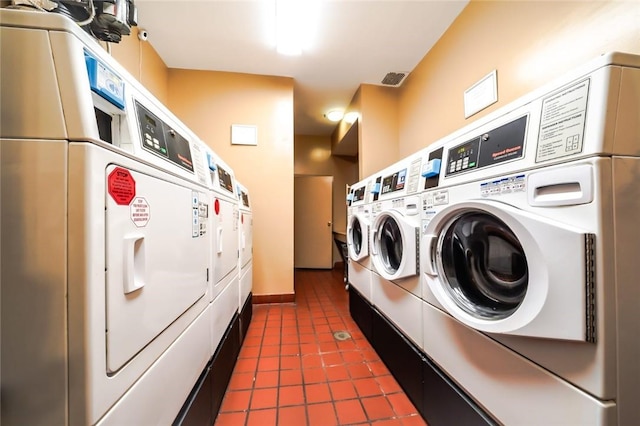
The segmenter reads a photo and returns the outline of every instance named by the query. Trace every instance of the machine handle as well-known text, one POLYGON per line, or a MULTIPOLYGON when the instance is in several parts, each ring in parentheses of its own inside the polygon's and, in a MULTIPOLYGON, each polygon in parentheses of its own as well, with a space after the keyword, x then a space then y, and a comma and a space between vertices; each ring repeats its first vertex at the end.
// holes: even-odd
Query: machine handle
POLYGON ((223 251, 223 229, 222 227, 218 227, 217 230, 217 254, 221 254, 223 251))
POLYGON ((378 253, 376 241, 376 236, 378 231, 377 227, 376 229, 374 229, 371 235, 371 250, 374 255, 377 255, 378 253))
POLYGON ((554 207, 587 204, 593 201, 594 195, 593 171, 591 165, 581 165, 577 166, 567 167, 555 170, 544 171, 533 173, 529 176, 527 189, 528 201, 531 206, 542 207, 554 207))
POLYGON ((123 286, 124 294, 128 294, 140 289, 144 286, 145 266, 145 254, 144 235, 140 234, 135 234, 124 237, 124 259, 123 286))
POLYGON ((438 236, 429 234, 424 237, 424 243, 425 259, 424 272, 429 275, 434 277, 438 276, 437 270, 434 265, 434 260, 435 260, 433 256, 434 252, 434 244, 438 236))

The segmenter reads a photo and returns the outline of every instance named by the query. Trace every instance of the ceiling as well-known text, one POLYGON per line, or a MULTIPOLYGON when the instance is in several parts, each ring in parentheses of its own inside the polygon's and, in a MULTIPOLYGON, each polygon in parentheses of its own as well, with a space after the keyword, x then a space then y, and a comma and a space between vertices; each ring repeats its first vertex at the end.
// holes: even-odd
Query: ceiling
POLYGON ((315 135, 330 135, 337 125, 324 118, 324 113, 331 108, 347 108, 360 83, 379 84, 388 72, 410 72, 418 64, 466 5, 468 1, 444 0, 389 0, 385 1, 363 0, 324 0, 315 14, 319 19, 315 35, 308 49, 299 56, 285 56, 277 53, 275 47, 274 0, 136 0, 139 28, 148 30, 148 39, 169 68, 174 68, 221 71, 292 77, 294 81, 294 134, 315 135))

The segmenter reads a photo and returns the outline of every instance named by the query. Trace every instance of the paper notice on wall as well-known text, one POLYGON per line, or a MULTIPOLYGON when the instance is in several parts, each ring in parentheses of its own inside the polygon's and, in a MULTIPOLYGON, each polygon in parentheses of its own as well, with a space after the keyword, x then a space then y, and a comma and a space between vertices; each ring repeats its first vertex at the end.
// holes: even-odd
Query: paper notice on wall
POLYGON ((543 101, 540 127, 537 147, 536 162, 546 161, 582 152, 584 131, 590 80, 586 79, 546 98, 543 101))

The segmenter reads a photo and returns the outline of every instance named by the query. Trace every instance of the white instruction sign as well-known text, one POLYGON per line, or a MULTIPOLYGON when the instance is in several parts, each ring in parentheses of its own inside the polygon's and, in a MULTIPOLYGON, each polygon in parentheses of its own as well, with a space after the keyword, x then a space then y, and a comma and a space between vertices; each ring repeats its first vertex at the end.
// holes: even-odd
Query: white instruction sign
POLYGON ((536 162, 540 162, 558 158, 582 152, 584 131, 590 80, 586 79, 543 100, 542 110, 536 157, 536 162))
POLYGON ((150 207, 147 201, 144 197, 136 197, 130 205, 130 219, 132 220, 136 227, 146 227, 150 219, 150 207))

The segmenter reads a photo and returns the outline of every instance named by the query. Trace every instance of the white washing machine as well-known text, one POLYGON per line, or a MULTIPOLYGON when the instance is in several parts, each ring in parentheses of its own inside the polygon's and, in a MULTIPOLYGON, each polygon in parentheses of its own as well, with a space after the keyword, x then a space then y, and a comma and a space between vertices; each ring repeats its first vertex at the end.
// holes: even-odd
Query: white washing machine
POLYGON ((640 390, 640 312, 637 308, 640 297, 634 266, 640 247, 640 228, 635 217, 640 205, 640 57, 610 53, 446 139, 439 185, 423 193, 422 267, 425 284, 424 298, 425 352, 499 422, 506 424, 627 425, 640 423, 640 407, 636 401, 640 390))
POLYGON ((2 424, 168 424, 173 421, 210 357, 209 282, 209 230, 206 225, 208 197, 195 136, 72 21, 63 15, 0 9, 0 75, 0 115, 2 314, 2 424))
POLYGON ((210 217, 210 233, 212 276, 212 284, 213 290, 211 295, 212 311, 212 350, 215 352, 227 328, 238 311, 238 301, 240 297, 239 280, 239 240, 238 236, 239 228, 239 210, 237 188, 234 172, 210 147, 202 143, 201 148, 207 167, 206 180, 210 191, 209 195, 211 208, 210 217))
POLYGON ((347 229, 348 273, 349 285, 353 286, 369 303, 372 299, 371 282, 370 232, 371 224, 371 211, 375 181, 373 176, 351 186, 348 202, 347 215, 347 229))
POLYGON ((252 292, 253 264, 252 256, 253 252, 253 217, 251 205, 251 199, 249 191, 245 186, 238 182, 236 182, 239 201, 239 207, 240 223, 238 228, 239 246, 239 263, 238 267, 240 276, 239 281, 239 312, 242 311, 252 292))
POLYGON ((402 160, 376 174, 380 176, 380 191, 377 199, 372 205, 371 244, 370 251, 372 270, 372 304, 400 329, 408 337, 419 347, 422 347, 423 334, 421 316, 421 283, 419 271, 420 191, 422 153, 417 153, 402 160))

